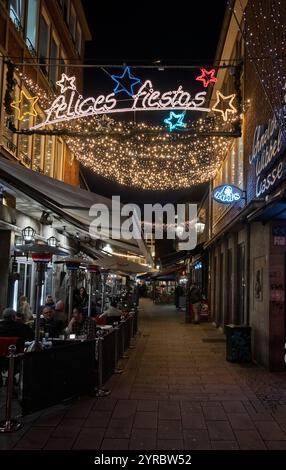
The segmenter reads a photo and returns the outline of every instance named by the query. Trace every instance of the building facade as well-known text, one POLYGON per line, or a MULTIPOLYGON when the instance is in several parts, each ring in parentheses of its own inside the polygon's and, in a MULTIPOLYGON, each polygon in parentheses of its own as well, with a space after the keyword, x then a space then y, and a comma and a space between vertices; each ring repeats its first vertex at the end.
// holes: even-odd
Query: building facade
MULTIPOLYGON (((263 45, 263 37, 259 40, 257 32, 266 27, 263 23, 270 3, 266 0, 262 3, 265 11, 261 11, 261 2, 250 0, 242 2, 233 2, 233 10, 227 12, 218 51, 217 60, 229 56, 234 62, 243 64, 241 79, 242 101, 243 107, 241 136, 232 139, 225 159, 210 186, 210 196, 216 186, 232 184, 243 191, 243 196, 239 201, 232 204, 220 204, 210 197, 209 212, 210 223, 208 241, 205 245, 208 251, 210 263, 209 280, 209 294, 213 321, 219 328, 230 323, 251 325, 252 329, 252 348, 254 361, 272 370, 285 370, 285 281, 286 205, 284 198, 286 183, 285 162, 286 152, 283 116, 286 104, 283 89, 285 82, 277 80, 271 84, 272 76, 265 73, 269 64, 264 64, 265 49, 263 45), (271 92, 271 88, 277 90, 276 96, 271 92)), ((224 71, 219 70, 217 85, 225 89, 225 94, 234 91, 229 88, 229 75, 224 71)), ((278 35, 269 46, 269 61, 271 61, 271 50, 276 48, 277 56, 282 57, 283 53, 281 42, 277 41, 278 35)), ((279 4, 278 8, 285 9, 285 4, 279 4)), ((277 27, 283 27, 278 21, 277 27)), ((277 10, 278 15, 284 13, 277 10)))
POLYGON ((81 1, 77 0, 60 0, 56 1, 40 0, 1 0, 0 5, 0 90, 1 100, 0 121, 1 131, 0 152, 2 157, 17 160, 23 165, 53 178, 75 185, 79 184, 79 168, 78 163, 67 146, 64 138, 53 135, 33 135, 17 134, 11 130, 14 126, 18 131, 30 128, 42 119, 43 113, 38 100, 32 99, 38 94, 39 90, 49 98, 56 91, 56 83, 61 77, 62 73, 67 73, 76 77, 78 90, 82 90, 83 84, 83 69, 79 67, 68 67, 68 64, 82 64, 84 56, 84 45, 86 40, 91 39, 81 1))

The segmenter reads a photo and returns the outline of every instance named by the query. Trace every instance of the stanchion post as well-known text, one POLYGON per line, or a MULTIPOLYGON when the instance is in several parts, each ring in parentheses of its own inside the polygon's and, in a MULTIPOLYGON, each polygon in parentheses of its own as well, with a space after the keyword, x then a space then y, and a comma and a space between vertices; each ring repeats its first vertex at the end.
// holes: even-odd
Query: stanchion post
POLYGON ((104 338, 99 337, 101 338, 98 338, 98 388, 96 392, 96 396, 98 397, 102 397, 110 395, 111 392, 109 390, 105 390, 102 388, 103 382, 103 344, 104 338))
POLYGON ((117 326, 115 326, 115 360, 115 365, 114 372, 115 374, 119 374, 123 372, 123 370, 122 368, 118 368, 117 366, 119 358, 118 357, 118 343, 119 327, 117 326))
POLYGON ((126 358, 130 357, 126 354, 125 353, 125 330, 126 326, 124 325, 126 325, 125 320, 123 320, 122 335, 122 358, 126 358))
POLYGON ((21 427, 21 423, 16 420, 11 420, 12 402, 13 388, 14 372, 14 368, 16 352, 16 345, 10 345, 8 349, 9 354, 8 355, 9 361, 8 378, 8 382, 6 400, 6 407, 5 420, 0 423, 0 432, 8 432, 17 431, 21 427))

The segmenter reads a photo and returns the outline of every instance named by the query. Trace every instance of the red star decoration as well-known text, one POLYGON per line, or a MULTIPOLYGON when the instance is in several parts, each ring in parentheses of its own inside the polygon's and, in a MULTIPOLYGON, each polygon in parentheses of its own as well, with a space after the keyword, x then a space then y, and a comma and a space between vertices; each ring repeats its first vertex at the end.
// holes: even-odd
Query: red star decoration
POLYGON ((195 79, 198 81, 202 81, 205 88, 211 83, 215 83, 217 80, 217 78, 213 75, 217 72, 216 71, 215 69, 212 69, 209 71, 203 68, 201 68, 201 70, 202 74, 195 79))

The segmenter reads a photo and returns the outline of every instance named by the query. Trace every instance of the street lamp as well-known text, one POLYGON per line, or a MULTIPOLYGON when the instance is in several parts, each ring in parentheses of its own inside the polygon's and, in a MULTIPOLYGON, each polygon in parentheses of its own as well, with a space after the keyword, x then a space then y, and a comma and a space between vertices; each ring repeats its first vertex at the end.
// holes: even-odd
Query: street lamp
POLYGON ((25 243, 33 243, 35 239, 35 230, 30 226, 28 226, 22 230, 22 238, 25 243))

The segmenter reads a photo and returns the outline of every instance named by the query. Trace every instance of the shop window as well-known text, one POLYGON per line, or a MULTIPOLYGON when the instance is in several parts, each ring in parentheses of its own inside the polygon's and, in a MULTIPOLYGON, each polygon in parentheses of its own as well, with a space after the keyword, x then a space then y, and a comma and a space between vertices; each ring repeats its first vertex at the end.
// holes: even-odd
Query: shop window
MULTIPOLYGON (((33 138, 34 139, 33 146, 33 153, 32 168, 34 171, 38 171, 41 172, 43 168, 43 156, 44 140, 44 136, 43 136, 39 134, 35 134, 33 138)), ((42 118, 38 114, 35 120, 35 124, 38 124, 42 122, 42 118)))
POLYGON ((59 48, 54 38, 52 38, 51 45, 51 50, 50 55, 51 57, 49 71, 49 77, 51 81, 55 88, 58 75, 58 60, 59 48))
POLYGON ((38 23, 37 19, 38 15, 38 7, 39 3, 38 0, 28 0, 27 11, 27 15, 26 36, 26 42, 29 48, 32 52, 35 52, 36 46, 37 22, 38 23))
POLYGON ((63 166, 63 142, 59 139, 57 139, 56 142, 56 147, 54 163, 54 178, 59 179, 57 180, 62 180, 63 166))
POLYGON ((43 15, 41 15, 40 22, 40 27, 39 48, 39 55, 40 61, 42 65, 41 66, 42 71, 46 74, 47 72, 47 65, 44 65, 48 62, 49 40, 49 26, 43 15))
POLYGON ((53 169, 54 147, 54 137, 52 136, 46 136, 46 145, 44 159, 44 174, 52 177, 53 169))
POLYGON ((9 5, 9 14, 11 19, 17 28, 18 30, 22 30, 23 26, 23 20, 24 4, 24 0, 10 0, 9 5))

